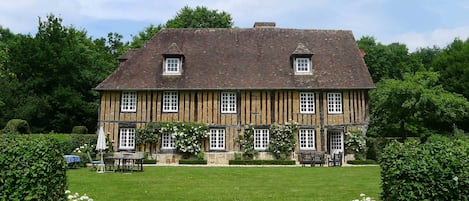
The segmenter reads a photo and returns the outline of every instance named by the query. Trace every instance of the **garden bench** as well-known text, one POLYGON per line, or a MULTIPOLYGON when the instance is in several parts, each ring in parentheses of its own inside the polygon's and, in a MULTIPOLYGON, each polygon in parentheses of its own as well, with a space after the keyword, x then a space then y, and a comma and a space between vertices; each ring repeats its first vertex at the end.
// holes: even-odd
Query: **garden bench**
POLYGON ((314 166, 317 164, 321 165, 322 167, 325 163, 325 153, 320 151, 301 151, 299 154, 299 161, 300 163, 304 168, 305 164, 310 164, 310 166, 314 166))

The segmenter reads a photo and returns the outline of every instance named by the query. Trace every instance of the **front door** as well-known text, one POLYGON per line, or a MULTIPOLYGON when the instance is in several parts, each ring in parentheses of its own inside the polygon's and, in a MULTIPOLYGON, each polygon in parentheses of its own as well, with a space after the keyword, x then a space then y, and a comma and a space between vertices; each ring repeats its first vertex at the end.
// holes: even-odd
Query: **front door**
POLYGON ((329 148, 330 154, 337 153, 341 152, 343 155, 344 151, 344 134, 343 130, 330 130, 328 131, 329 141, 329 148))

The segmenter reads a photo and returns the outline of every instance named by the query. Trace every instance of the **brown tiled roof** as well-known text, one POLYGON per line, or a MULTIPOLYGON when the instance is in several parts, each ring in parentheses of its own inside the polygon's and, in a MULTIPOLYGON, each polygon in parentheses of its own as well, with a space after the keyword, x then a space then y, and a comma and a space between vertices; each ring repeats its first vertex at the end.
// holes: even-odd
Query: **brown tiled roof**
POLYGON ((351 31, 333 30, 316 30, 282 29, 278 28, 262 29, 251 28, 243 29, 236 28, 232 29, 164 29, 159 32, 141 48, 134 50, 131 54, 125 53, 127 60, 121 64, 117 70, 95 88, 99 90, 143 90, 176 89, 186 90, 195 89, 369 89, 374 87, 371 77, 366 67, 351 31), (297 51, 302 54, 311 54, 313 75, 295 75, 291 57, 297 51), (184 58, 182 66, 183 71, 181 75, 163 75, 163 66, 164 56, 169 53, 174 54, 182 54, 184 58))

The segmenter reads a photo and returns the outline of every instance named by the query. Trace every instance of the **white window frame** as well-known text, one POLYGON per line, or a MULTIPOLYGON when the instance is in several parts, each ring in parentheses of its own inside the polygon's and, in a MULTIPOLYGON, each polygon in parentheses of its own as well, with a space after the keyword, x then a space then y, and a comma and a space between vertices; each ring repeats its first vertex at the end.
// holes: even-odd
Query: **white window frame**
POLYGON ((315 96, 314 92, 300 92, 299 102, 300 106, 300 113, 305 114, 314 114, 315 112, 315 96))
POLYGON ((225 150, 225 129, 211 129, 209 130, 210 138, 210 150, 225 150))
POLYGON ((267 150, 267 149, 269 145, 269 129, 254 129, 254 149, 262 151, 267 150))
POLYGON ((123 91, 121 95, 121 112, 136 112, 137 102, 137 93, 134 91, 123 91))
POLYGON ((171 133, 163 133, 161 138, 161 149, 175 149, 175 136, 171 133))
POLYGON ((181 74, 181 70, 182 66, 181 58, 176 58, 172 57, 170 58, 165 58, 164 67, 164 74, 169 75, 179 75, 181 74))
POLYGON ((315 139, 315 129, 299 129, 298 131, 299 149, 302 150, 316 150, 315 139))
POLYGON ((301 57, 297 57, 299 58, 295 58, 294 66, 295 68, 295 74, 311 74, 311 59, 309 58, 301 57))
POLYGON ((230 114, 236 113, 237 112, 237 108, 236 107, 237 103, 236 101, 237 97, 236 92, 222 92, 221 95, 221 113, 230 114))
POLYGON ((119 149, 122 150, 128 150, 135 149, 135 128, 120 128, 119 145, 119 149))
POLYGON ((178 92, 176 91, 165 91, 167 92, 163 92, 162 105, 162 111, 165 112, 178 112, 178 92))
POLYGON ((335 93, 330 92, 332 93, 327 93, 328 111, 329 114, 340 114, 343 112, 342 109, 342 93, 335 93))

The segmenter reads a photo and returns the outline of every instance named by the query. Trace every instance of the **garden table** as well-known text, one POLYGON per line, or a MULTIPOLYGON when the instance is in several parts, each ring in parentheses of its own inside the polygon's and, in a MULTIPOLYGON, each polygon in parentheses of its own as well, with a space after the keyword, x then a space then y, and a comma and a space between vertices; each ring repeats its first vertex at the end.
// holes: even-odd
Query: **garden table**
POLYGON ((143 156, 140 156, 136 154, 130 153, 124 153, 122 154, 111 156, 106 157, 106 159, 112 159, 117 161, 117 170, 120 171, 124 172, 129 171, 133 171, 134 167, 137 167, 137 171, 143 171, 143 156))
POLYGON ((76 155, 64 155, 64 157, 68 166, 70 167, 74 167, 80 163, 80 157, 76 155))

